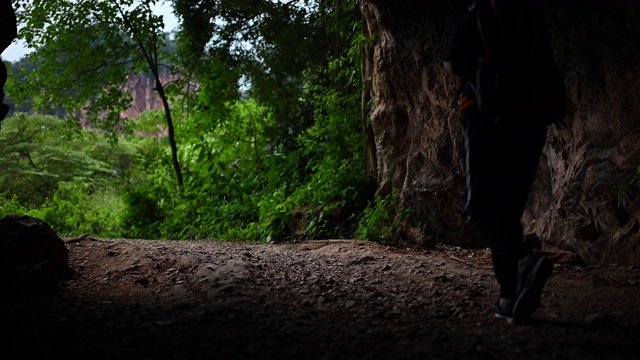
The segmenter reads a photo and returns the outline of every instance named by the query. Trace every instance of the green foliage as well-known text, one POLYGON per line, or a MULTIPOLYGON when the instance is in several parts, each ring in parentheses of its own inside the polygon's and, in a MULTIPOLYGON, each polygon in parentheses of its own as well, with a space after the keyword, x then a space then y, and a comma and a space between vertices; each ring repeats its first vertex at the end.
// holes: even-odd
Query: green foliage
POLYGON ((153 175, 146 186, 131 190, 126 227, 137 237, 153 236, 163 238, 210 238, 230 240, 273 241, 353 236, 360 215, 374 191, 363 164, 360 95, 359 49, 362 41, 355 3, 346 2, 339 7, 330 2, 317 7, 301 8, 274 3, 260 5, 244 2, 227 3, 176 1, 178 13, 184 13, 185 27, 181 39, 192 48, 182 50, 197 60, 201 85, 197 101, 187 121, 176 129, 182 145, 181 160, 189 177, 178 195, 163 185, 167 157, 158 152, 147 167, 153 175), (246 80, 248 98, 240 98, 236 89, 242 77, 246 80), (237 43, 237 33, 243 34, 243 41, 252 41, 253 53, 237 43), (302 52, 299 47, 311 45, 314 49, 302 52), (220 17, 226 21, 209 22, 220 17))
POLYGON ((21 105, 31 98, 35 108, 46 110, 58 105, 64 106, 74 118, 78 119, 88 115, 92 123, 112 132, 120 122, 120 112, 131 104, 131 95, 120 88, 131 74, 137 74, 149 66, 148 59, 158 53, 154 51, 163 45, 162 19, 152 13, 149 7, 156 1, 137 4, 132 0, 109 1, 101 0, 74 1, 70 0, 42 1, 15 0, 19 20, 24 26, 18 34, 29 46, 38 50, 29 55, 30 62, 38 65, 32 69, 25 69, 21 75, 19 81, 10 81, 8 87, 12 97, 21 105))
POLYGON ((360 91, 361 85, 359 48, 363 39, 359 36, 353 36, 351 45, 344 54, 330 61, 326 67, 307 74, 309 81, 304 85, 303 99, 314 107, 314 123, 296 139, 300 149, 300 153, 306 164, 299 177, 304 181, 291 195, 295 208, 302 208, 306 210, 309 221, 308 225, 298 237, 302 239, 352 236, 355 224, 347 220, 352 214, 362 211, 373 192, 371 180, 366 173, 364 165, 360 105, 360 91))
POLYGON ((4 194, 0 194, 0 218, 11 215, 22 215, 27 213, 28 211, 20 202, 16 196, 9 197, 5 192, 4 194))
MULTIPOLYGON (((15 62, 8 64, 8 82, 6 88, 6 94, 4 102, 10 106, 12 112, 9 113, 10 116, 17 112, 28 113, 33 112, 33 96, 28 96, 22 92, 21 97, 21 103, 16 103, 12 92, 19 88, 15 85, 24 83, 28 74, 32 73, 38 65, 31 60, 27 55, 21 59, 15 62)), ((59 117, 64 117, 67 111, 60 105, 49 104, 48 109, 41 109, 40 114, 53 115, 59 117)))
POLYGON ((407 219, 410 214, 410 209, 404 209, 400 207, 398 202, 399 194, 395 191, 384 198, 377 198, 365 211, 359 222, 357 233, 358 239, 375 241, 387 244, 397 245, 401 240, 402 236, 402 223, 407 219))
MULTIPOLYGON (((314 125, 296 139, 297 151, 273 144, 278 142, 271 137, 270 126, 275 120, 269 108, 259 105, 253 100, 227 102, 222 109, 204 104, 191 116, 192 121, 182 123, 178 131, 184 145, 181 160, 190 175, 180 194, 172 193, 161 173, 166 173, 167 159, 161 142, 146 140, 143 152, 144 163, 150 174, 147 185, 131 189, 126 200, 127 210, 124 222, 130 237, 181 238, 210 238, 232 240, 272 241, 349 236, 353 234, 356 224, 351 215, 363 210, 370 192, 361 157, 361 138, 359 104, 359 93, 346 91, 358 88, 358 84, 348 82, 360 76, 341 76, 343 84, 339 91, 330 86, 340 81, 334 79, 324 85, 321 76, 314 77, 305 88, 304 98, 316 108, 314 125)), ((334 67, 351 65, 350 61, 341 58, 327 71, 336 72, 334 67)), ((202 91, 205 95, 209 90, 205 87, 202 91)))
POLYGON ((119 214, 124 207, 117 189, 137 178, 134 170, 138 162, 135 148, 127 143, 114 144, 106 136, 86 130, 78 134, 65 126, 65 121, 49 116, 18 114, 5 120, 0 135, 0 165, 3 170, 0 174, 0 191, 3 195, 2 215, 15 214, 35 216, 49 222, 56 231, 68 235, 84 232, 108 236, 120 233, 119 214))
MULTIPOLYGON (((207 119, 197 122, 183 124, 179 131, 182 136, 187 136, 183 141, 182 161, 188 169, 189 177, 180 194, 173 194, 157 181, 163 181, 163 177, 149 178, 155 183, 153 191, 157 200, 159 194, 164 194, 162 204, 172 204, 155 211, 166 214, 167 218, 162 223, 162 236, 177 238, 226 238, 228 232, 235 228, 235 233, 244 233, 238 229, 255 220, 257 209, 252 199, 266 186, 266 180, 263 176, 271 155, 263 137, 264 124, 270 121, 269 112, 252 101, 242 101, 227 104, 227 117, 216 121, 207 119), (196 131, 188 126, 194 124, 202 129, 204 123, 208 124, 206 134, 196 131)), ((157 169, 162 167, 162 155, 155 154, 156 163, 150 165, 157 169)), ((206 117, 216 113, 202 111, 196 117, 206 117)))
MULTIPOLYGON (((229 73, 241 76, 208 76, 200 79, 205 84, 214 81, 231 89, 237 89, 241 80, 245 88, 245 94, 259 103, 270 108, 274 120, 266 130, 275 147, 280 146, 292 151, 296 149, 296 137, 304 132, 313 122, 313 107, 309 103, 299 101, 309 73, 327 67, 328 59, 339 57, 350 47, 352 37, 358 32, 352 26, 361 20, 356 1, 268 1, 258 2, 250 0, 221 1, 217 0, 173 0, 174 7, 183 20, 180 33, 182 56, 190 63, 214 63, 229 73)), ((204 75, 209 75, 210 66, 199 66, 205 70, 204 75)))
POLYGON ((122 237, 153 239, 159 237, 159 229, 165 216, 157 200, 157 194, 152 192, 146 187, 139 186, 128 189, 123 198, 125 206, 122 216, 123 232, 122 237))
POLYGON ((166 87, 160 76, 161 61, 169 58, 163 51, 167 42, 163 30, 164 24, 161 16, 155 15, 152 8, 158 1, 152 0, 141 2, 134 0, 50 0, 36 1, 16 0, 18 20, 25 25, 19 35, 30 47, 38 49, 29 55, 32 62, 38 64, 36 68, 25 74, 21 82, 10 81, 8 85, 10 92, 19 104, 32 100, 36 109, 46 109, 54 105, 61 105, 68 111, 67 118, 74 119, 79 124, 87 119, 91 126, 100 128, 111 134, 115 140, 122 122, 120 114, 132 104, 132 94, 125 90, 125 85, 131 76, 146 71, 153 75, 153 88, 163 102, 173 165, 178 185, 184 184, 178 159, 178 150, 174 135, 174 125, 168 100, 171 96, 166 93, 168 89, 182 89, 178 86, 166 87))
POLYGON ((78 235, 82 233, 93 234, 105 237, 118 236, 122 230, 120 224, 120 213, 123 207, 120 197, 109 190, 104 190, 97 192, 81 178, 74 181, 60 184, 58 191, 38 209, 30 211, 28 215, 41 219, 48 223, 59 235, 68 236, 78 235))
POLYGON ((19 114, 11 118, 5 120, 0 135, 0 166, 3 170, 0 176, 0 191, 17 196, 22 204, 39 206, 57 189, 59 183, 69 181, 77 177, 86 178, 88 182, 109 181, 116 176, 116 170, 109 165, 103 151, 94 151, 101 157, 92 157, 89 153, 88 148, 98 146, 92 141, 69 141, 78 136, 66 129, 64 122, 57 118, 48 116, 27 116, 23 114, 19 114))
POLYGON ((75 236, 83 233, 92 234, 104 237, 112 237, 119 236, 122 232, 120 214, 124 207, 119 195, 110 190, 103 189, 96 191, 82 179, 76 179, 71 182, 60 183, 59 189, 39 207, 27 208, 21 204, 16 196, 9 198, 0 195, 0 217, 11 215, 27 215, 41 219, 46 222, 61 236, 75 236))
MULTIPOLYGON (((90 0, 71 10, 72 1, 61 1, 62 8, 72 12, 73 27, 43 33, 50 25, 41 21, 53 10, 53 1, 35 2, 20 13, 26 18, 27 11, 35 12, 23 36, 30 43, 42 46, 33 62, 40 65, 13 87, 18 95, 33 96, 35 103, 50 106, 59 101, 72 110, 84 109, 89 100, 93 110, 106 111, 96 118, 119 142, 109 144, 99 133, 67 126, 68 122, 41 123, 53 119, 42 117, 8 123, 6 162, 15 166, 12 177, 22 176, 19 189, 10 188, 11 178, 0 182, 0 190, 6 200, 0 211, 28 213, 44 219, 64 234, 89 232, 121 237, 159 239, 205 239, 271 241, 358 237, 389 242, 397 241, 400 235, 397 225, 407 214, 397 208, 397 198, 374 200, 375 180, 364 170, 361 104, 360 48, 365 40, 360 33, 360 19, 356 1, 255 2, 251 1, 173 0, 184 24, 176 45, 185 78, 175 85, 172 113, 146 112, 137 120, 115 126, 108 114, 117 114, 128 99, 113 86, 129 72, 145 67, 133 48, 142 43, 151 45, 159 20, 147 15, 147 3, 136 6, 129 0, 90 0), (176 189, 173 174, 177 159, 185 172, 184 185, 176 189), (64 65, 61 79, 53 79, 54 68, 64 65), (21 194, 37 194, 40 188, 47 189, 34 201, 21 194), (180 119, 173 128, 167 115, 180 119), (84 31, 93 34, 85 39, 76 39, 84 31), (69 54, 89 57, 79 60, 68 58, 69 54), (137 20, 135 26, 124 21, 132 16, 137 20), (150 23, 150 29, 130 31, 150 23), (83 88, 83 76, 93 77, 83 88), (11 135, 15 133, 35 134, 30 137, 11 135), (44 164, 51 158, 67 160, 44 164), (173 139, 182 145, 178 154, 173 139), (107 57, 108 51, 118 51, 114 57, 107 57), (179 92, 188 87, 194 92, 179 92)), ((57 13, 49 24, 57 24, 64 18, 57 13)))

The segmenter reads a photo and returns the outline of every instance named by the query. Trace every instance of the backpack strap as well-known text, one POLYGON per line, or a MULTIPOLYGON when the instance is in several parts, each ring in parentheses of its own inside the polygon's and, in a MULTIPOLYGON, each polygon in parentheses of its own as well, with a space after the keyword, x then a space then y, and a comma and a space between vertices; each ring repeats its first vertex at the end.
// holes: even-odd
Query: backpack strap
POLYGON ((483 10, 483 6, 489 6, 492 8, 488 11, 497 11, 490 3, 488 5, 486 1, 480 1, 476 9, 475 8, 478 28, 479 32, 487 58, 491 59, 495 59, 496 55, 489 45, 487 38, 486 30, 483 25, 482 17, 481 13, 483 10))

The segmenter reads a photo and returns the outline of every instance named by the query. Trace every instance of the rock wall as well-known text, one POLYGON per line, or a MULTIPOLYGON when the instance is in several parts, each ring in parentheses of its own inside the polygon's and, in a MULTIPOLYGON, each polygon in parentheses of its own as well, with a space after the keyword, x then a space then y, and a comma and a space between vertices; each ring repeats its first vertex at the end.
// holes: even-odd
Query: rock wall
MULTIPOLYGON (((132 94, 133 100, 131 106, 126 110, 121 113, 121 117, 138 119, 141 113, 152 110, 159 110, 163 109, 162 101, 155 90, 155 80, 150 74, 144 73, 140 73, 130 78, 124 88, 128 92, 132 94)), ((167 68, 160 68, 160 78, 163 84, 165 84, 175 79, 175 77, 171 74, 167 68)))
MULTIPOLYGON (((626 188, 618 207, 618 187, 637 172, 640 161, 640 100, 633 90, 640 82, 640 38, 639 5, 624 1, 548 1, 544 2, 549 28, 549 36, 557 60, 564 72, 570 98, 570 109, 563 128, 550 128, 546 147, 523 221, 527 234, 533 234, 559 247, 576 252, 587 263, 611 262, 640 263, 640 193, 637 182, 626 188)), ((480 245, 471 238, 464 220, 463 136, 457 113, 450 106, 456 86, 454 79, 442 69, 442 55, 451 27, 466 10, 462 1, 418 1, 362 0, 360 6, 364 19, 365 33, 373 37, 363 61, 366 98, 372 100, 365 114, 374 137, 379 196, 399 190, 402 205, 412 208, 412 214, 405 226, 407 240, 421 243, 441 242, 462 245, 480 245)))

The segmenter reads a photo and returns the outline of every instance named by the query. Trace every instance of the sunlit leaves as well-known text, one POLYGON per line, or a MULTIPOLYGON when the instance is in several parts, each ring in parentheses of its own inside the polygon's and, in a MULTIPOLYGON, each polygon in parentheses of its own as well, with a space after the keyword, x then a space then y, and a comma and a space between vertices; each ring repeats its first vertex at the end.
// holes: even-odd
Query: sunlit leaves
POLYGON ((39 205, 53 194, 60 184, 80 177, 86 184, 94 184, 107 180, 116 184, 118 180, 130 176, 130 167, 134 166, 132 151, 119 147, 113 147, 102 137, 92 137, 90 132, 85 133, 86 138, 77 135, 65 127, 65 123, 57 117, 19 114, 4 121, 0 137, 0 166, 3 170, 0 176, 0 193, 14 195, 26 205, 39 205))
MULTIPOLYGON (((262 105, 269 106, 276 120, 269 129, 271 139, 280 146, 295 148, 293 139, 314 122, 310 104, 299 102, 304 84, 309 81, 308 74, 326 66, 328 57, 338 56, 350 46, 352 27, 347 27, 344 32, 340 27, 347 23, 351 26, 353 21, 360 21, 356 1, 266 1, 244 0, 173 0, 176 11, 184 19, 181 34, 183 49, 190 59, 195 58, 221 63, 232 73, 239 74, 244 81, 244 92, 262 105)), ((225 86, 238 88, 237 80, 231 79, 225 86)), ((214 77, 205 76, 201 82, 220 81, 214 77)), ((209 68, 204 67, 206 75, 209 68)))
MULTIPOLYGON (((359 13, 355 1, 174 0, 184 28, 177 41, 182 64, 191 76, 173 86, 177 89, 194 88, 195 92, 173 98, 177 118, 176 135, 181 145, 179 159, 187 176, 180 191, 175 191, 166 126, 159 112, 146 113, 131 127, 129 135, 140 147, 140 181, 131 181, 126 189, 123 225, 129 232, 123 236, 163 238, 215 238, 257 240, 274 240, 353 235, 357 226, 357 214, 361 213, 371 193, 362 161, 362 121, 360 111, 359 13), (309 220, 304 224, 296 224, 298 218, 309 220)), ((126 106, 129 100, 115 85, 139 69, 154 70, 143 65, 153 51, 154 38, 163 43, 157 31, 162 21, 147 11, 151 3, 129 0, 33 1, 17 0, 36 14, 24 38, 42 47, 33 60, 42 66, 20 81, 42 106, 59 101, 73 110, 91 110, 104 127, 115 129, 119 119, 118 109, 126 106)))
POLYGON ((162 18, 153 14, 150 7, 156 0, 141 1, 125 0, 15 0, 17 14, 22 25, 19 36, 31 47, 38 50, 30 55, 31 61, 39 66, 24 74, 23 81, 11 85, 15 88, 10 92, 18 97, 17 102, 24 102, 32 95, 35 106, 44 109, 58 105, 62 105, 79 119, 89 117, 90 121, 106 130, 114 131, 120 121, 119 112, 130 105, 130 95, 123 91, 121 87, 129 77, 149 67, 149 56, 157 56, 156 49, 164 44, 162 18))

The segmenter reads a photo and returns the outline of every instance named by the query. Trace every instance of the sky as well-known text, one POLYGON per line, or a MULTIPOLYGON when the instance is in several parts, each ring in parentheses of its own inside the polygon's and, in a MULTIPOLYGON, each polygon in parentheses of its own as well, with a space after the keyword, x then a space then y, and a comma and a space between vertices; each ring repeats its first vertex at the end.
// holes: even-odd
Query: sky
MULTIPOLYGON (((172 31, 178 24, 177 18, 172 13, 172 9, 171 4, 167 2, 159 1, 153 8, 156 13, 164 17, 165 31, 172 31)), ((2 60, 13 62, 19 60, 23 56, 30 52, 30 49, 26 49, 24 42, 15 40, 2 54, 2 60)))

